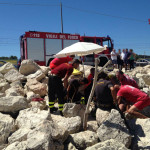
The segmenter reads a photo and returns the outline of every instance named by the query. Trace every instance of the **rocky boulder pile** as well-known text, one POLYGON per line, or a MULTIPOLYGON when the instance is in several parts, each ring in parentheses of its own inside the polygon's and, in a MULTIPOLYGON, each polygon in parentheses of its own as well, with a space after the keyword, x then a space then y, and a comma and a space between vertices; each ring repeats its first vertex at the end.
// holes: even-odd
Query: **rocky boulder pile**
MULTIPOLYGON (((51 114, 48 108, 48 98, 47 94, 48 88, 47 84, 48 82, 48 72, 50 71, 48 67, 40 66, 31 60, 23 60, 19 72, 11 63, 6 63, 4 66, 0 67, 0 133, 0 150, 85 150, 108 150, 146 149, 150 149, 150 119, 130 119, 128 122, 132 130, 132 134, 127 128, 121 116, 117 110, 113 109, 110 112, 97 109, 96 118, 93 118, 89 115, 87 131, 84 131, 82 126, 85 109, 85 105, 69 103, 65 103, 63 111, 63 117, 56 113, 55 114, 51 114), (39 100, 41 101, 35 101, 35 99, 39 100)), ((141 89, 150 95, 150 65, 145 67, 138 67, 127 73, 137 81, 141 89)), ((85 66, 86 77, 89 73, 91 66, 85 66)), ((150 112, 149 107, 144 112, 150 112)))

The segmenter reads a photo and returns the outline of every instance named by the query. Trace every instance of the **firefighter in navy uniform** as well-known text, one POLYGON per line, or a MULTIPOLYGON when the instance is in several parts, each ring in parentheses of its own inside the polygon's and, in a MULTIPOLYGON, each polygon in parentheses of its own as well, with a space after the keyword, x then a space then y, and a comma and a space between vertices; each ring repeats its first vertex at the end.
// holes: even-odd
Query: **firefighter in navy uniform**
POLYGON ((57 110, 54 106, 55 100, 55 95, 57 95, 59 107, 60 114, 63 115, 62 113, 64 102, 65 104, 64 96, 65 98, 65 90, 67 89, 68 83, 68 79, 71 74, 72 74, 73 70, 73 68, 77 69, 79 67, 80 61, 77 59, 75 59, 72 64, 64 63, 58 66, 54 69, 51 71, 51 75, 49 76, 48 87, 48 92, 49 102, 50 112, 52 113, 57 110))
POLYGON ((103 72, 101 72, 98 77, 98 81, 95 88, 95 94, 94 92, 97 107, 104 110, 112 110, 110 109, 115 108, 115 106, 113 102, 113 100, 115 97, 116 96, 114 88, 111 82, 111 81, 106 80, 107 76, 107 74, 103 72))

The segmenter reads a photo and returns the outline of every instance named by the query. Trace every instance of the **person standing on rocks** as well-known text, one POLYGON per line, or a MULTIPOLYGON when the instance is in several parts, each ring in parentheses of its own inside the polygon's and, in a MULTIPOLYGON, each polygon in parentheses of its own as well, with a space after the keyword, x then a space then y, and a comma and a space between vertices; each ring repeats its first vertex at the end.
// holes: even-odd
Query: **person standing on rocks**
POLYGON ((137 118, 144 118, 142 119, 148 118, 148 117, 144 115, 137 111, 141 110, 147 106, 149 106, 150 104, 150 97, 145 93, 140 90, 139 89, 129 85, 123 85, 125 86, 121 86, 120 85, 119 90, 117 94, 117 97, 115 101, 115 102, 119 104, 119 107, 121 111, 122 111, 126 110, 125 106, 126 108, 127 104, 128 106, 133 105, 128 109, 127 110, 127 114, 128 113, 133 116, 137 118), (121 103, 122 99, 127 102, 126 103, 125 105, 125 103, 121 103))
POLYGON ((50 63, 50 69, 52 70, 58 66, 63 63, 67 63, 71 61, 73 61, 73 60, 75 56, 73 55, 69 56, 71 57, 67 56, 68 57, 54 58, 50 63))
POLYGON ((64 63, 58 66, 52 70, 50 76, 49 75, 48 88, 48 92, 49 102, 50 112, 52 113, 57 110, 54 106, 55 94, 56 94, 58 98, 59 108, 60 114, 62 115, 63 106, 65 102, 64 98, 65 96, 65 90, 67 89, 68 83, 68 79, 72 73, 73 72, 73 68, 77 69, 79 67, 80 61, 77 59, 75 59, 72 64, 64 63), (63 82, 62 80, 63 78, 63 82), (64 83, 64 87, 63 85, 64 83))
POLYGON ((121 57, 121 49, 118 49, 117 58, 118 69, 122 70, 123 65, 123 61, 121 57))
POLYGON ((129 60, 130 70, 133 69, 134 69, 134 62, 136 54, 132 52, 134 51, 131 49, 129 50, 130 54, 130 55, 128 59, 129 60))
POLYGON ((128 68, 128 66, 129 62, 128 59, 130 55, 130 52, 129 54, 128 49, 126 49, 125 52, 124 62, 125 64, 125 70, 129 69, 128 68))
POLYGON ((125 74, 120 70, 116 72, 116 76, 120 82, 122 86, 123 85, 130 85, 134 87, 139 88, 138 85, 135 80, 131 78, 127 75, 125 74))
POLYGON ((113 49, 111 53, 111 58, 113 66, 113 70, 115 68, 117 68, 117 54, 115 49, 113 49))

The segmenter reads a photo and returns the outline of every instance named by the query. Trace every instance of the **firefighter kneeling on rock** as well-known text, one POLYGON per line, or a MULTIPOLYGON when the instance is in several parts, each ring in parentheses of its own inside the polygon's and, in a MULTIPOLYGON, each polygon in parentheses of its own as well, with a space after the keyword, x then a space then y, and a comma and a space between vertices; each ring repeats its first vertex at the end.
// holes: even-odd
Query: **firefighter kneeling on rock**
POLYGON ((64 63, 58 66, 54 69, 51 72, 50 77, 49 75, 48 88, 48 92, 49 102, 50 112, 52 113, 58 109, 55 106, 54 108, 55 95, 57 95, 59 107, 60 114, 63 115, 62 113, 64 102, 65 104, 64 96, 65 98, 65 91, 67 88, 68 83, 68 79, 72 73, 73 72, 73 68, 77 69, 79 67, 80 61, 77 59, 75 59, 72 64, 64 63), (63 82, 62 80, 63 78, 63 82), (64 87, 63 85, 64 83, 64 87))

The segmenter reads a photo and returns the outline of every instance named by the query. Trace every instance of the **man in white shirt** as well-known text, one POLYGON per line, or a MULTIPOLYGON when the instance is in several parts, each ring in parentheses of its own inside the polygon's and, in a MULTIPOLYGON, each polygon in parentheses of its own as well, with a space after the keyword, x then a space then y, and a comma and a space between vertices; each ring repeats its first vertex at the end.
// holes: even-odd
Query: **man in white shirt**
POLYGON ((125 49, 123 49, 121 54, 121 58, 124 62, 125 56, 125 49))
POLYGON ((111 58, 113 66, 113 68, 117 68, 117 54, 114 48, 111 53, 111 58))

